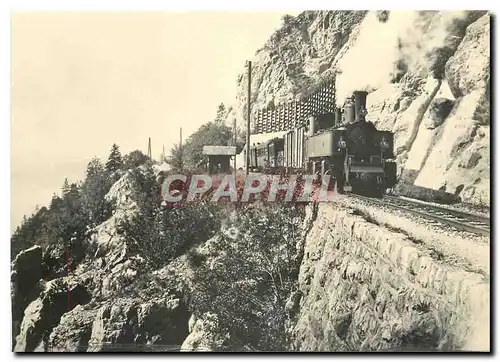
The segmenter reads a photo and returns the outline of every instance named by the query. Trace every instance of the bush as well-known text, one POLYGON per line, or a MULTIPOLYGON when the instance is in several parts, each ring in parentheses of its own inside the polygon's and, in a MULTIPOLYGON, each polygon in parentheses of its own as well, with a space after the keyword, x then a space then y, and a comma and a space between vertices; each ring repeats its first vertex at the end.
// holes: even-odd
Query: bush
POLYGON ((139 194, 139 214, 123 222, 118 228, 122 231, 128 245, 132 251, 141 254, 146 260, 151 269, 158 269, 169 263, 172 259, 182 254, 191 246, 209 239, 219 227, 218 206, 208 201, 201 200, 173 205, 169 207, 162 207, 161 186, 156 182, 152 170, 149 166, 146 170, 134 170, 132 174, 139 194))

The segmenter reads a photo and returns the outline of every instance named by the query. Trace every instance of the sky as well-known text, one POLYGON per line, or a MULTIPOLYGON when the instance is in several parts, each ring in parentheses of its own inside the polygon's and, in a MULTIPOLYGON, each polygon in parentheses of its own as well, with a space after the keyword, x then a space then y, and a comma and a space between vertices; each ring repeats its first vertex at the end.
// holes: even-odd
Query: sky
POLYGON ((183 127, 183 136, 187 136, 197 130, 200 125, 213 119, 219 102, 230 104, 235 100, 237 75, 244 71, 245 61, 250 59, 280 25, 283 12, 249 13, 192 12, 108 13, 87 12, 59 13, 38 13, 18 12, 11 15, 11 231, 19 224, 24 214, 31 214, 37 205, 47 205, 55 192, 59 192, 65 177, 74 182, 83 179, 87 163, 95 156, 105 160, 113 143, 119 144, 123 155, 137 148, 147 153, 148 136, 152 138, 152 156, 158 158, 164 145, 167 152, 179 138, 179 127, 183 127))

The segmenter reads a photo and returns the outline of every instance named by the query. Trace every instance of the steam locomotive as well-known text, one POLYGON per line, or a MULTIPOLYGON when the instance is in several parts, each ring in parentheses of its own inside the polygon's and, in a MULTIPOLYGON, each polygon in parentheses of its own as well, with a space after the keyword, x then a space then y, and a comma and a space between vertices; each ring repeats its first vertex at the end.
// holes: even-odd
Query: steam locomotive
POLYGON ((394 134, 389 131, 378 130, 373 123, 366 120, 366 104, 367 92, 361 91, 356 91, 347 99, 342 108, 336 108, 334 113, 325 114, 315 117, 310 117, 308 124, 300 126, 287 132, 283 137, 277 138, 250 147, 250 162, 249 166, 252 171, 272 173, 306 173, 320 176, 330 174, 336 179, 337 192, 369 193, 374 196, 382 196, 385 190, 393 187, 396 183, 396 164, 394 160, 394 134))

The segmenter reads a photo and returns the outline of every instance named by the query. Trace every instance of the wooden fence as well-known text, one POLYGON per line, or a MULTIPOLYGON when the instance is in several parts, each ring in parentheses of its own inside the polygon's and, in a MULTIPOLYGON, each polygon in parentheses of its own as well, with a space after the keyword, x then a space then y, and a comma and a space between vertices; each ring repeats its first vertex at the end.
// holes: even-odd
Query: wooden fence
POLYGON ((253 134, 267 133, 272 132, 287 131, 305 123, 310 116, 316 116, 328 113, 333 113, 335 109, 335 81, 333 80, 319 87, 319 89, 311 94, 306 100, 289 102, 278 106, 272 109, 257 110, 254 114, 254 129, 253 134))

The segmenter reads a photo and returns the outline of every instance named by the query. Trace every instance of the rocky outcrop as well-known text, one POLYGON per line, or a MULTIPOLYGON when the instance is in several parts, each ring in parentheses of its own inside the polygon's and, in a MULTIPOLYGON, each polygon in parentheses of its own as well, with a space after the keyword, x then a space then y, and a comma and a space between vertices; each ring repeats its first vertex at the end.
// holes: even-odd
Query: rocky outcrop
POLYGON ((40 290, 39 282, 42 277, 42 248, 38 246, 34 246, 19 253, 16 257, 11 266, 11 291, 12 313, 12 327, 13 343, 15 346, 15 337, 19 332, 21 323, 25 309, 31 301, 37 297, 40 290))
POLYGON ((442 125, 445 120, 453 107, 454 103, 452 100, 445 98, 434 98, 429 107, 429 114, 426 120, 425 125, 427 129, 434 129, 439 126, 442 125))
POLYGON ((93 323, 88 352, 94 352, 112 350, 133 351, 149 346, 159 345, 164 351, 179 350, 182 343, 188 334, 188 325, 189 315, 183 303, 177 298, 157 298, 145 301, 128 298, 124 298, 110 303, 106 303, 99 310, 93 323))
POLYGON ((181 351, 186 352, 205 352, 216 351, 218 346, 222 345, 222 340, 209 331, 217 330, 217 319, 215 315, 208 315, 201 318, 197 318, 193 315, 190 321, 193 325, 190 325, 190 333, 182 344, 181 351))
POLYGON ((48 341, 48 350, 51 352, 84 352, 87 350, 92 330, 92 324, 96 315, 95 311, 87 306, 78 305, 72 310, 63 315, 59 323, 51 332, 48 341))
POLYGON ((489 93, 490 71, 490 15, 484 15, 466 28, 465 34, 455 54, 447 61, 446 66, 445 76, 454 97, 459 98, 468 94, 474 90, 479 89, 489 93))
POLYGON ((15 351, 34 351, 39 345, 43 343, 42 350, 48 347, 46 343, 52 330, 59 322, 64 313, 71 310, 77 305, 83 305, 87 303, 91 300, 91 296, 86 289, 69 278, 62 278, 53 280, 47 283, 41 296, 28 305, 24 313, 24 317, 21 324, 20 332, 16 339, 15 351))

